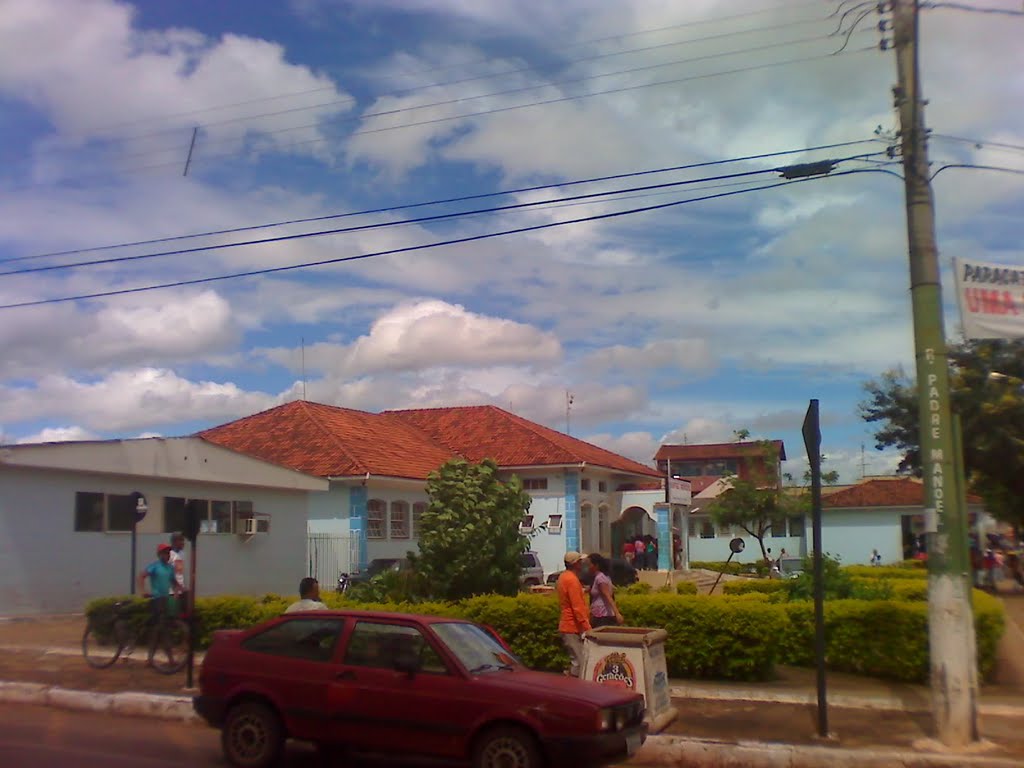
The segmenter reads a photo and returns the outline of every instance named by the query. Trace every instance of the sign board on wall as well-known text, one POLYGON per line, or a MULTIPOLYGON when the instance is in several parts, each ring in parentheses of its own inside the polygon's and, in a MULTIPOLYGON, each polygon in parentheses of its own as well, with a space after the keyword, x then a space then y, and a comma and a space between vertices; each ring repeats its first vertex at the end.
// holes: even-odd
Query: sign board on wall
POLYGON ((674 478, 668 479, 669 493, 669 503, 689 506, 692 500, 691 485, 690 481, 674 478))
POLYGON ((953 259, 957 297, 964 335, 968 339, 980 339, 991 338, 1014 339, 1024 338, 1024 266, 986 263, 963 259, 953 259))

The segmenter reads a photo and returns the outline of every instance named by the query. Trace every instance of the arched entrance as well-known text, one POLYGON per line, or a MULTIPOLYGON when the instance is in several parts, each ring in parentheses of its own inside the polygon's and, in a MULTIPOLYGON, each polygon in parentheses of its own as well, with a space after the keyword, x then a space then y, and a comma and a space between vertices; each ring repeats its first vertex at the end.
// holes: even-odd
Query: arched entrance
POLYGON ((632 506, 623 511, 618 520, 611 523, 612 556, 620 557, 622 553, 622 546, 625 541, 632 541, 638 536, 642 536, 653 525, 647 512, 643 507, 632 506))

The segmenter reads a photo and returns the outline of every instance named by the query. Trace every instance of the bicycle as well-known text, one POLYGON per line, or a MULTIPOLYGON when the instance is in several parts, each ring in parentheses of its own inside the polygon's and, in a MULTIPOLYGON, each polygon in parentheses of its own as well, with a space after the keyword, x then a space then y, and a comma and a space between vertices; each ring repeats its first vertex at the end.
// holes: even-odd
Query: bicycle
POLYGON ((95 669, 104 669, 110 667, 120 658, 127 660, 136 646, 148 643, 147 665, 159 673, 169 675, 182 670, 187 662, 189 630, 188 623, 179 615, 164 614, 155 627, 152 613, 145 621, 141 621, 139 606, 133 601, 118 601, 108 608, 95 612, 90 616, 82 640, 82 651, 86 662, 95 669), (163 650, 163 655, 158 654, 157 650, 163 650))

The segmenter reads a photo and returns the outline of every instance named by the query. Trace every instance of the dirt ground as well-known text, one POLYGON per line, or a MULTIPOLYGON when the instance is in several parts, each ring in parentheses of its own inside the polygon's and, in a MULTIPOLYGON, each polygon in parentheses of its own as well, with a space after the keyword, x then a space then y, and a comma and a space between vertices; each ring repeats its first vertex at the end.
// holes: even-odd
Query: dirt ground
POLYGON ((79 648, 86 624, 85 616, 62 616, 60 617, 37 617, 0 621, 0 645, 35 645, 47 647, 59 646, 79 648))

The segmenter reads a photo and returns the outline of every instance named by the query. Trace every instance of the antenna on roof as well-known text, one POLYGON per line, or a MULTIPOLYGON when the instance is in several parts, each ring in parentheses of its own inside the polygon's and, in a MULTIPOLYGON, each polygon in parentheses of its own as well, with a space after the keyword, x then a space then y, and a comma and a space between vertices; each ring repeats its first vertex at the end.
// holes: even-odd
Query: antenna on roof
POLYGON ((304 337, 300 337, 301 351, 301 365, 302 387, 302 399, 306 401, 306 380, 305 357, 305 350, 304 337))
POLYGON ((568 390, 566 390, 566 434, 570 435, 570 417, 571 407, 574 401, 574 395, 568 390))
POLYGON ((861 480, 866 476, 866 468, 865 449, 863 441, 861 444, 861 480))

